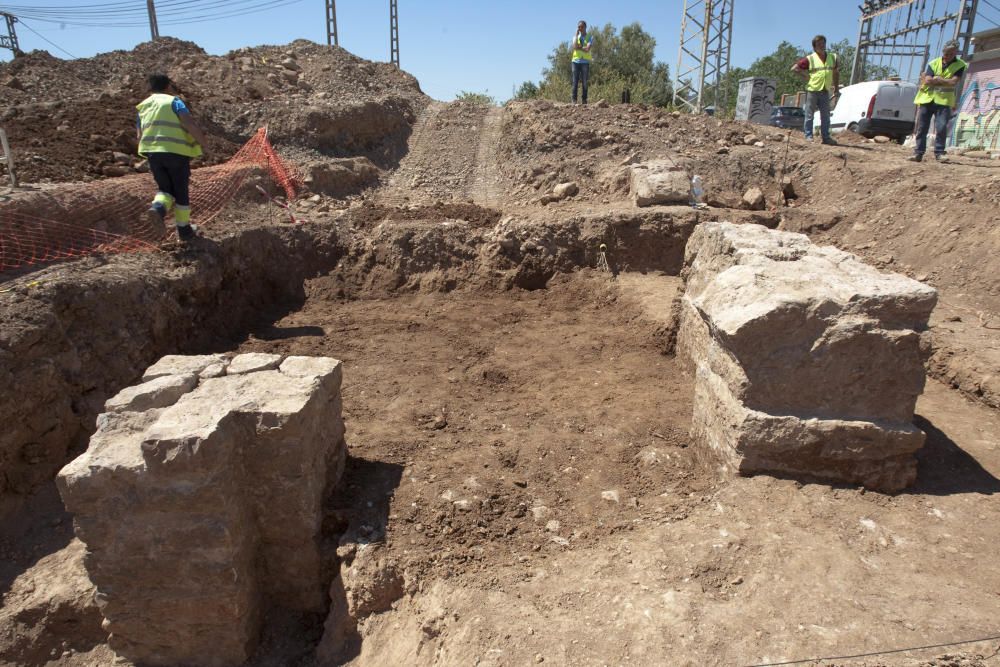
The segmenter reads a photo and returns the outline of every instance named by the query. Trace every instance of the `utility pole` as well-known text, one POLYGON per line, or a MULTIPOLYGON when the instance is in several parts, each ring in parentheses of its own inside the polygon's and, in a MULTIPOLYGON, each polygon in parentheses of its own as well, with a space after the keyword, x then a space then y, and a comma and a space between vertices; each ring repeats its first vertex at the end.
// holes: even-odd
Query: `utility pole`
POLYGON ((327 41, 329 46, 339 46, 339 42, 337 26, 336 9, 336 5, 335 0, 326 0, 327 36, 327 41))
POLYGON ((399 28, 397 0, 390 0, 390 47, 391 49, 390 62, 398 67, 400 66, 399 49, 399 28))
POLYGON ((6 164, 11 182, 11 186, 15 188, 19 186, 15 171, 13 160, 13 155, 8 142, 7 136, 3 128, 0 128, 0 150, 2 150, 2 156, 0 156, 0 163, 6 164))
POLYGON ((0 34, 0 48, 6 48, 11 50, 14 56, 18 56, 21 52, 17 38, 15 27, 17 18, 11 14, 0 12, 0 16, 4 17, 7 29, 7 35, 0 34))
POLYGON ((147 7, 149 18, 151 37, 151 41, 160 38, 154 4, 154 0, 147 0, 147 7))
POLYGON ((730 64, 734 0, 685 0, 681 28, 681 38, 674 84, 673 101, 675 107, 685 107, 693 113, 700 113, 708 103, 708 95, 711 88, 712 102, 716 108, 725 101, 727 92, 723 87, 730 64))

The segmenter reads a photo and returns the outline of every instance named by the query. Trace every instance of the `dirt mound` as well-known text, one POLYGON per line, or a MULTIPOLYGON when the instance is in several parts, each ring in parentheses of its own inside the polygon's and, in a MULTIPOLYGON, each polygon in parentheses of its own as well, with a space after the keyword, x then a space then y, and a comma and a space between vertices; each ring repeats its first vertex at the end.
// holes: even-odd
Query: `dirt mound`
POLYGON ((629 169, 631 165, 653 158, 673 159, 710 185, 709 194, 717 206, 740 208, 742 195, 750 186, 766 184, 768 199, 772 206, 778 204, 780 193, 773 176, 776 164, 781 165, 787 136, 779 130, 700 116, 694 116, 641 105, 591 105, 586 107, 544 102, 514 102, 507 106, 500 140, 498 161, 514 198, 523 202, 537 202, 558 183, 575 181, 580 189, 577 199, 608 203, 627 195, 629 169))
POLYGON ((958 156, 948 165, 907 163, 908 150, 896 144, 877 143, 850 133, 841 134, 842 146, 825 146, 805 141, 798 132, 630 105, 584 107, 540 101, 510 103, 505 110, 498 162, 513 201, 535 203, 557 183, 576 180, 581 190, 574 200, 591 203, 608 203, 625 198, 629 165, 648 159, 667 157, 703 179, 709 204, 718 209, 746 208, 742 198, 748 187, 759 187, 765 196, 765 207, 781 216, 782 228, 807 233, 821 243, 834 243, 889 270, 898 271, 968 295, 981 307, 995 312, 1000 306, 1000 245, 994 230, 1000 218, 1000 164, 958 156))
POLYGON ((0 119, 8 133, 23 182, 82 180, 119 175, 143 168, 135 155, 134 107, 147 93, 146 77, 153 71, 165 71, 177 82, 185 99, 211 136, 204 164, 226 160, 257 128, 268 124, 273 142, 305 146, 339 157, 366 156, 383 168, 396 162, 405 150, 405 140, 418 111, 428 102, 413 77, 389 64, 368 62, 336 47, 332 48, 301 40, 288 45, 238 49, 223 56, 210 56, 194 43, 165 38, 141 44, 131 51, 117 51, 85 59, 62 61, 43 51, 26 54, 0 66, 0 94, 11 105, 0 114, 0 119))

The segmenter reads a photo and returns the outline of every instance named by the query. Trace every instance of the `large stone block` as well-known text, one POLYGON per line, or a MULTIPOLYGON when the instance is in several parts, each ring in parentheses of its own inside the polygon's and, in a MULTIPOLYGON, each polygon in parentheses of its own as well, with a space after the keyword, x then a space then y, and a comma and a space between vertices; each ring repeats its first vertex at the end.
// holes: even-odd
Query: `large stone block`
POLYGON ((696 230, 687 246, 678 351, 697 369, 693 437, 728 468, 744 473, 763 472, 810 476, 862 484, 880 490, 900 490, 916 478, 915 452, 923 445, 924 434, 912 425, 914 406, 923 388, 925 374, 919 340, 937 299, 935 290, 898 274, 883 274, 849 254, 833 248, 813 246, 804 235, 771 231, 759 226, 709 222, 696 230))
POLYGON ((263 613, 272 605, 300 611, 323 612, 328 602, 329 576, 320 542, 323 500, 341 474, 346 453, 340 399, 341 363, 333 359, 296 357, 263 360, 259 355, 239 355, 228 365, 240 370, 239 374, 200 379, 193 374, 219 361, 205 358, 187 364, 174 359, 156 366, 176 368, 178 375, 163 375, 110 399, 87 451, 60 471, 57 481, 67 508, 74 513, 77 536, 88 545, 86 563, 114 650, 137 663, 155 665, 239 665, 249 658, 255 646, 263 613))
POLYGON ((633 166, 630 171, 630 192, 637 207, 672 204, 686 204, 690 202, 690 177, 682 164, 670 159, 657 159, 633 166))

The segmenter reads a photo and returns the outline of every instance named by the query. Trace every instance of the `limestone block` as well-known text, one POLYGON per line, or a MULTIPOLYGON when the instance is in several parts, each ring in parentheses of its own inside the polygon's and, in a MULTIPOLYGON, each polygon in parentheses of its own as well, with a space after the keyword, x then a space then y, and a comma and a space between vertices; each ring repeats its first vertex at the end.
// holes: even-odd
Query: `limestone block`
POLYGON ((119 412, 123 411, 142 412, 157 408, 164 408, 174 404, 183 395, 191 390, 198 383, 195 375, 176 375, 160 376, 136 386, 126 388, 105 402, 105 409, 109 412, 119 412))
POLYGON ((632 166, 630 170, 630 191, 636 206, 642 207, 667 204, 690 203, 690 181, 687 171, 675 161, 661 158, 632 166))
POLYGON ((924 434, 912 426, 913 411, 925 380, 919 337, 937 300, 935 290, 898 274, 883 274, 838 249, 815 247, 803 235, 771 231, 759 226, 709 222, 697 228, 686 249, 685 294, 681 300, 678 351, 696 370, 694 438, 727 468, 743 473, 764 472, 809 476, 858 483, 881 490, 900 490, 915 479, 916 464, 913 454, 923 445, 924 434))
POLYGON ((258 356, 242 362, 244 369, 255 365, 271 369, 200 379, 193 374, 162 377, 145 384, 189 385, 189 390, 168 406, 103 413, 87 451, 60 471, 57 482, 65 504, 74 515, 77 536, 87 544, 87 569, 94 584, 112 649, 136 663, 155 665, 240 665, 252 655, 263 615, 271 605, 306 612, 325 611, 330 583, 320 542, 323 500, 338 481, 346 456, 340 398, 341 362, 301 357, 262 359, 258 356))
POLYGON ((206 367, 199 372, 199 378, 211 378, 225 376, 229 360, 228 359, 223 363, 214 363, 206 367))
POLYGON ((147 369, 141 378, 144 382, 171 375, 197 375, 207 368, 217 364, 228 365, 229 360, 225 355, 219 354, 190 356, 180 355, 166 355, 147 369))
POLYGON ((232 375, 247 373, 251 373, 263 370, 269 370, 277 368, 282 360, 282 356, 276 354, 254 353, 247 353, 238 355, 231 360, 227 369, 227 374, 232 375))

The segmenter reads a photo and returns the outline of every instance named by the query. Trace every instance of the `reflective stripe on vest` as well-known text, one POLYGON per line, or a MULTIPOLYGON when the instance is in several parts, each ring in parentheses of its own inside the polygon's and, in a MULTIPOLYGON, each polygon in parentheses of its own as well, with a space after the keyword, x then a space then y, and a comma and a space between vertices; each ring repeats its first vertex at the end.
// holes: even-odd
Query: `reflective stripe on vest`
MULTIPOLYGON (((914 104, 919 105, 934 103, 942 106, 955 107, 956 98, 955 85, 948 87, 922 86, 914 100, 914 104)), ((946 68, 942 68, 943 62, 940 57, 929 62, 929 66, 936 77, 951 78, 959 71, 968 65, 962 59, 957 58, 946 68)))
POLYGON ((572 54, 572 61, 578 61, 583 60, 588 61, 592 61, 592 53, 588 51, 585 51, 578 47, 586 45, 591 38, 590 32, 579 39, 575 38, 574 47, 572 54))
POLYGON ((837 59, 836 54, 828 52, 826 62, 822 61, 814 51, 808 56, 809 70, 809 79, 807 85, 807 91, 814 92, 833 89, 833 71, 836 67, 837 63, 837 59))
POLYGON ((199 157, 202 153, 202 148, 190 134, 185 131, 172 107, 175 98, 170 95, 155 93, 136 106, 140 121, 141 136, 138 153, 144 156, 150 153, 167 152, 189 157, 199 157))

